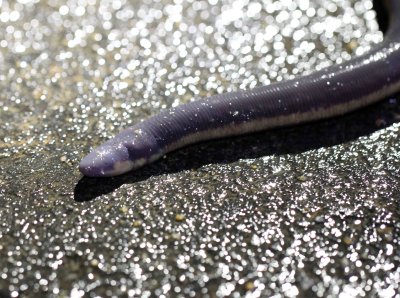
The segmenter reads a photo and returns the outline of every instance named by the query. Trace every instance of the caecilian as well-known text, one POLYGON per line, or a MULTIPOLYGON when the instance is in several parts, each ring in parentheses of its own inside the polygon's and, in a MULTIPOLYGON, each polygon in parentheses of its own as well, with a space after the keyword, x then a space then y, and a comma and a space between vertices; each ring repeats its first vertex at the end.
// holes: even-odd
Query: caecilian
POLYGON ((400 0, 385 0, 390 18, 389 28, 383 41, 367 53, 342 64, 337 64, 305 76, 248 90, 221 94, 167 109, 123 131, 91 152, 80 162, 79 169, 85 176, 102 177, 119 175, 153 162, 169 152, 190 144, 212 139, 244 134, 267 129, 342 115, 378 101, 400 90, 400 0))

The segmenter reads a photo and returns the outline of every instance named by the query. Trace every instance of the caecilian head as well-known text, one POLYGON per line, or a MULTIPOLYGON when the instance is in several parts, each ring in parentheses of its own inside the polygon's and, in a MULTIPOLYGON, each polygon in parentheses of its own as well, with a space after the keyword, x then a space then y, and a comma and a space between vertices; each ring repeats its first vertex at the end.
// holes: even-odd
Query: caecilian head
POLYGON ((83 158, 79 165, 79 169, 85 176, 94 177, 105 177, 118 175, 130 171, 133 167, 133 162, 129 158, 128 150, 123 144, 117 145, 107 143, 95 149, 83 158))
POLYGON ((94 177, 108 177, 122 174, 138 168, 159 157, 160 154, 156 143, 153 138, 140 132, 131 129, 127 129, 94 150, 82 159, 79 165, 79 169, 85 176, 94 177))

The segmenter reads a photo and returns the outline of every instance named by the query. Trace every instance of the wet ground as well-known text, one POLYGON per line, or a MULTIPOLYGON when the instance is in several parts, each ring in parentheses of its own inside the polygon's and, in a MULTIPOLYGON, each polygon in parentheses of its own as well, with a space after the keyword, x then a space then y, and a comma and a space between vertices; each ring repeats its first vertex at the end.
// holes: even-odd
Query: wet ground
POLYGON ((400 277, 400 133, 398 96, 394 96, 364 110, 330 120, 196 145, 168 155, 159 162, 123 176, 105 179, 82 178, 77 168, 79 161, 86 153, 124 128, 163 109, 205 96, 291 78, 363 53, 383 38, 370 0, 213 1, 125 1, 88 0, 0 1, 0 296, 71 297, 151 296, 212 297, 232 296, 315 297, 398 297, 400 277))

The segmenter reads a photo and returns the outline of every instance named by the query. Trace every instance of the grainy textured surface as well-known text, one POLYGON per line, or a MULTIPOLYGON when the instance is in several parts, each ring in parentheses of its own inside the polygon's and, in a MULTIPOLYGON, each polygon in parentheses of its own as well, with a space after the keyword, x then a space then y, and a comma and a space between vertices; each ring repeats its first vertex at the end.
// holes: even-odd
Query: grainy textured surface
POLYGON ((337 119, 189 147, 137 172, 111 179, 81 179, 76 164, 89 149, 117 133, 120 129, 159 111, 197 97, 250 87, 299 75, 363 52, 372 44, 381 40, 370 1, 338 0, 300 1, 187 1, 42 1, 0 1, 0 227, 0 296, 83 296, 141 295, 192 296, 316 296, 370 296, 393 297, 399 292, 400 168, 399 106, 395 97, 362 111, 337 119))

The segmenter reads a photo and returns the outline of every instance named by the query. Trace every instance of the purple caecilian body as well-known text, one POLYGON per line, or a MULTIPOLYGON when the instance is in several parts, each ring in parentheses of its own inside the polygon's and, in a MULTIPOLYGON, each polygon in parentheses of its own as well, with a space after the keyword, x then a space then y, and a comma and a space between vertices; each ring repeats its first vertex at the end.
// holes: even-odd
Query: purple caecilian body
POLYGON ((154 116, 125 130, 94 150, 81 161, 79 168, 84 175, 92 177, 104 177, 122 174, 152 162, 169 152, 190 144, 206 140, 243 134, 281 126, 290 125, 341 115, 375 102, 400 90, 400 0, 386 0, 390 20, 389 28, 383 42, 377 45, 367 54, 354 58, 346 63, 335 65, 309 75, 248 90, 221 94, 165 110, 154 116))

